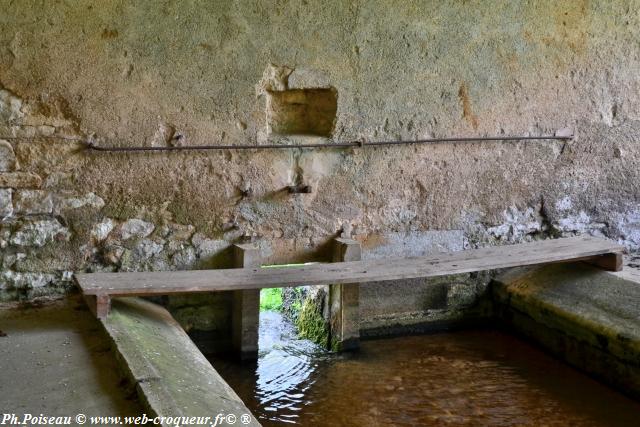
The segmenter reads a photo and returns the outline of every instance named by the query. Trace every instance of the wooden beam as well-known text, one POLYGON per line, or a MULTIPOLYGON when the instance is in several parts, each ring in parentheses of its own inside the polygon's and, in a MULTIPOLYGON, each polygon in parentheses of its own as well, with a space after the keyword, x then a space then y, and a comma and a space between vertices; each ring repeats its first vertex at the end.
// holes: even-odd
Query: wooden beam
POLYGON ((111 299, 108 294, 104 294, 92 295, 84 294, 83 296, 86 303, 90 310, 97 318, 102 319, 107 317, 110 312, 111 308, 111 299))
POLYGON ((584 261, 588 263, 608 271, 618 272, 623 270, 623 257, 622 253, 611 253, 609 254, 600 255, 586 260, 584 261))
MULTIPOLYGON (((255 360, 258 356, 260 289, 250 289, 246 290, 233 290, 232 324, 232 343, 234 351, 241 360, 255 360)), ((261 261, 259 248, 253 244, 238 244, 234 246, 234 264, 238 268, 260 267, 261 261)))
POLYGON ((275 287, 307 285, 324 285, 340 283, 359 283, 440 276, 487 270, 585 259, 610 254, 623 254, 624 248, 607 240, 586 236, 576 237, 486 248, 433 255, 424 257, 358 261, 300 266, 275 269, 247 268, 215 270, 76 274, 76 281, 86 295, 107 294, 114 296, 138 296, 230 290, 257 289, 275 287))
MULTIPOLYGON (((356 350, 359 346, 360 331, 359 326, 359 283, 330 284, 329 293, 330 327, 330 345, 332 350, 339 351, 356 350)), ((333 262, 361 261, 361 244, 355 240, 338 238, 334 240, 333 262)))

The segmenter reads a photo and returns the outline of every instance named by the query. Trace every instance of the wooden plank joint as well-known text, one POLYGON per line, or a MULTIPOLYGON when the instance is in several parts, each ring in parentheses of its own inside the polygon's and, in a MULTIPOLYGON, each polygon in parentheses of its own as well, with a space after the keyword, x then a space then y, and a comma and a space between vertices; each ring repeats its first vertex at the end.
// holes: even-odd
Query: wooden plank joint
POLYGON ((610 253, 590 258, 584 261, 593 265, 603 269, 609 271, 615 272, 622 271, 623 267, 623 257, 622 253, 610 253))
MULTIPOLYGON (((254 360, 258 358, 259 324, 259 319, 260 289, 246 289, 233 291, 232 315, 231 324, 232 344, 234 352, 241 360, 254 360)), ((261 257, 259 248, 253 244, 238 244, 234 246, 234 263, 236 268, 245 268, 260 267, 261 263, 261 257)))
MULTIPOLYGON (((359 283, 340 283, 330 285, 329 290, 330 332, 330 346, 333 351, 342 351, 355 350, 359 348, 360 330, 359 307, 359 283)), ((354 240, 338 238, 334 240, 333 262, 349 262, 360 261, 362 252, 360 243, 354 240)))
POLYGON ((111 306, 111 297, 107 294, 88 295, 84 294, 84 299, 90 310, 97 318, 102 319, 106 318, 110 312, 111 306))

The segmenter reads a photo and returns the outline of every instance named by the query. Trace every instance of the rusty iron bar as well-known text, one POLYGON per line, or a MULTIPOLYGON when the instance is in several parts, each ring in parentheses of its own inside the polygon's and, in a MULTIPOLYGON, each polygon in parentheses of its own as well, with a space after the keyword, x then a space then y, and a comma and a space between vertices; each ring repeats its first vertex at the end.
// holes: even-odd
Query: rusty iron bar
POLYGON ((94 151, 111 152, 138 152, 145 151, 149 152, 166 151, 183 151, 206 150, 254 150, 307 148, 357 147, 359 145, 348 142, 325 144, 327 143, 299 144, 275 144, 253 145, 205 145, 183 146, 149 147, 143 147, 139 146, 133 147, 106 147, 96 145, 90 142, 86 142, 87 148, 94 151))
POLYGON ((253 145, 211 145, 189 146, 145 147, 109 147, 99 146, 87 141, 85 142, 87 148, 94 151, 109 152, 143 152, 205 150, 255 150, 278 149, 298 149, 321 148, 358 148, 369 147, 420 144, 426 144, 491 141, 520 141, 543 140, 561 140, 565 141, 573 139, 573 136, 554 136, 508 136, 500 137, 496 136, 488 137, 463 137, 433 138, 414 140, 382 141, 376 141, 368 142, 363 140, 346 142, 324 143, 294 144, 275 144, 253 145))
POLYGON ((92 140, 81 138, 58 136, 21 137, 17 136, 5 137, 0 137, 0 139, 57 139, 80 142, 89 150, 101 152, 151 152, 174 151, 215 150, 250 150, 285 149, 336 148, 357 148, 400 145, 449 143, 495 141, 525 141, 548 140, 558 140, 567 141, 573 139, 573 135, 564 136, 554 135, 545 135, 541 136, 500 136, 478 137, 454 137, 432 138, 413 140, 375 141, 370 142, 363 139, 355 141, 328 143, 284 144, 242 145, 207 145, 152 147, 137 146, 131 147, 99 146, 92 140))

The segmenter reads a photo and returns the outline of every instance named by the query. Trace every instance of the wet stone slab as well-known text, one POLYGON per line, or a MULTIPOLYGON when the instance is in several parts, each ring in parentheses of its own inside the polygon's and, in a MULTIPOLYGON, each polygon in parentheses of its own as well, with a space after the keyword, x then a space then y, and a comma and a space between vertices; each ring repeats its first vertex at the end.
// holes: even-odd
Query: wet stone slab
POLYGON ((493 284, 493 293, 498 316, 517 331, 535 340, 571 364, 636 397, 640 397, 640 294, 640 283, 578 263, 552 265, 529 269, 512 270, 497 278, 493 284))
POLYGON ((177 322, 163 307, 138 298, 118 298, 113 301, 111 314, 102 322, 116 348, 117 357, 133 382, 148 411, 156 416, 173 417, 198 417, 215 416, 219 414, 235 416, 237 423, 226 420, 216 425, 233 425, 241 422, 243 415, 251 417, 241 425, 260 426, 236 394, 218 374, 177 322))

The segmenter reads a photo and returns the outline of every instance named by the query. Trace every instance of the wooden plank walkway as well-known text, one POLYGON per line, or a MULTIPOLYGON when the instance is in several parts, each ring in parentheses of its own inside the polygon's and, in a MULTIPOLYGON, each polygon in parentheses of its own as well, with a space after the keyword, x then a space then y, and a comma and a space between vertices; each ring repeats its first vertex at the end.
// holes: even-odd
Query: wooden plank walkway
POLYGON ((85 296, 89 297, 97 316, 102 317, 108 313, 110 297, 121 296, 140 296, 269 288, 306 285, 321 285, 343 283, 359 283, 431 277, 538 264, 583 260, 597 265, 607 270, 618 271, 622 268, 623 247, 606 240, 587 236, 567 238, 438 254, 422 257, 358 261, 310 265, 276 269, 250 268, 153 272, 99 273, 76 274, 75 279, 85 296))

